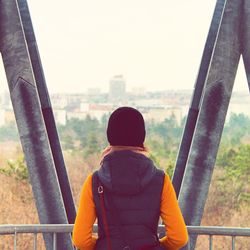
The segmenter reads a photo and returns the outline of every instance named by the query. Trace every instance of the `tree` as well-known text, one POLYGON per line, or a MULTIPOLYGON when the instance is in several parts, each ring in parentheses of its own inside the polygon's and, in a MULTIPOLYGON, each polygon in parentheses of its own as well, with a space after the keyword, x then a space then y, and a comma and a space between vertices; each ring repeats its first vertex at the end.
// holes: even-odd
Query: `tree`
POLYGON ((14 141, 18 141, 19 138, 18 133, 17 127, 15 123, 11 123, 0 127, 0 141, 5 141, 9 140, 14 141))
POLYGON ((250 144, 242 144, 237 148, 230 148, 226 151, 224 153, 218 160, 218 165, 224 168, 224 175, 220 179, 220 183, 219 187, 221 192, 225 197, 229 197, 229 199, 223 201, 230 204, 227 205, 235 207, 235 208, 239 207, 242 203, 250 201, 250 169, 250 144))
POLYGON ((228 123, 226 123, 223 131, 222 140, 226 141, 232 145, 239 145, 243 137, 250 134, 250 118, 247 116, 241 113, 239 114, 232 113, 230 116, 228 123))
POLYGON ((87 145, 85 150, 85 154, 84 154, 87 158, 90 155, 97 153, 100 153, 103 148, 102 147, 100 144, 96 134, 92 132, 88 135, 87 140, 87 145))

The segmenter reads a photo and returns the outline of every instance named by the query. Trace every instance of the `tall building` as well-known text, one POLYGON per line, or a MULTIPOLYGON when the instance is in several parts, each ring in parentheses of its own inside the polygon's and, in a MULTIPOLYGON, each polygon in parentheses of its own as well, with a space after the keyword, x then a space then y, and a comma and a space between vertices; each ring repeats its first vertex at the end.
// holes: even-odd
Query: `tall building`
POLYGON ((122 103, 125 101, 126 95, 126 82, 123 76, 124 75, 116 75, 110 80, 109 89, 109 101, 113 103, 118 103, 116 104, 122 103))

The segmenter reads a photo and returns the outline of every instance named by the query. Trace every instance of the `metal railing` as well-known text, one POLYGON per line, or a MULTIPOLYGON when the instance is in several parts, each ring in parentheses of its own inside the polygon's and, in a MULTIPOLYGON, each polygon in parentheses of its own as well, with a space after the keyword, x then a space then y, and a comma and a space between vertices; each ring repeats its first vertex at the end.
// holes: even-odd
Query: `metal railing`
MULTIPOLYGON (((36 250, 38 246, 37 237, 38 234, 47 233, 52 234, 53 238, 52 245, 52 250, 57 250, 56 245, 57 234, 62 233, 71 233, 74 225, 64 224, 30 224, 28 225, 0 225, 0 235, 13 235, 14 237, 13 242, 14 250, 17 250, 17 240, 19 234, 33 234, 33 249, 36 250)), ((231 237, 231 250, 235 250, 235 241, 236 237, 250 237, 250 228, 238 228, 222 227, 200 226, 187 226, 189 235, 207 235, 209 238, 209 250, 213 250, 213 236, 227 236, 231 237)), ((159 225, 159 233, 164 233, 165 229, 163 225, 159 225)), ((94 231, 97 232, 97 227, 98 226, 94 225, 94 231)))
POLYGON ((24 224, 18 225, 20 224, 10 225, 12 224, 8 225, 0 225, 0 238, 2 234, 3 235, 12 235, 14 236, 13 241, 14 250, 17 250, 17 243, 18 235, 23 234, 33 234, 33 250, 37 250, 38 246, 38 242, 37 238, 38 234, 44 234, 42 233, 51 234, 52 236, 52 248, 53 250, 57 250, 57 234, 62 233, 71 233, 73 228, 73 225, 65 224, 24 224))
MULTIPOLYGON (((250 237, 250 228, 242 228, 224 227, 198 226, 188 226, 188 232, 190 236, 194 235, 197 236, 201 235, 205 235, 209 237, 209 245, 208 249, 211 250, 213 250, 213 240, 214 236, 227 236, 231 237, 231 249, 234 250, 235 250, 236 237, 250 237)), ((190 249, 190 247, 188 244, 188 249, 190 249)))

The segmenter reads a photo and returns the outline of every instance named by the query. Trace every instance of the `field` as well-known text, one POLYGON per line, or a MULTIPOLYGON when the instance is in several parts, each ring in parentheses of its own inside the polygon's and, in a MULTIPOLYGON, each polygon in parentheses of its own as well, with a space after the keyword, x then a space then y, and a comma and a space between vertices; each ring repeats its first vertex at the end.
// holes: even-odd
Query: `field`
MULTIPOLYGON (((28 224, 39 223, 36 208, 34 202, 31 185, 22 173, 25 170, 19 171, 0 171, 0 197, 1 201, 0 206, 0 224, 28 224)), ((206 205, 202 225, 219 226, 250 227, 250 203, 244 203, 238 207, 236 204, 231 205, 227 202, 220 202, 224 200, 229 201, 231 198, 228 193, 223 196, 218 187, 218 182, 224 174, 223 170, 215 168, 212 182, 210 187, 209 196, 206 205)), ((84 158, 80 153, 66 151, 64 155, 66 165, 76 206, 78 205, 80 190, 86 176, 98 166, 98 154, 84 158)), ((8 162, 15 162, 22 153, 19 143, 9 141, 0 144, 0 165, 2 169, 9 169, 10 164, 8 162)), ((229 249, 231 242, 231 238, 219 237, 214 241, 215 249, 229 249)), ((32 239, 30 235, 17 238, 19 249, 32 249, 32 239)), ((0 236, 0 250, 13 249, 13 236, 0 236)), ((250 239, 246 240, 241 239, 236 242, 236 249, 246 249, 250 244, 250 239)), ((207 239, 202 238, 198 240, 197 249, 205 249, 204 247, 209 245, 207 239)), ((43 245, 38 249, 44 249, 43 245)), ((249 183, 244 184, 249 186, 249 183)))

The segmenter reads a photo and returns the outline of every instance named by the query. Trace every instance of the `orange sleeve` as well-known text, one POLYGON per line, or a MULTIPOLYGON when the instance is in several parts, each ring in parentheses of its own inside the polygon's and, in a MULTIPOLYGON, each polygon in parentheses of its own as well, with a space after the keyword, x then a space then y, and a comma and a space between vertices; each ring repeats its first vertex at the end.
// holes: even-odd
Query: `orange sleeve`
POLYGON ((166 234, 167 235, 160 239, 161 244, 168 250, 176 250, 186 245, 188 241, 188 235, 186 226, 180 209, 178 203, 174 189, 170 179, 168 175, 165 175, 163 190, 162 194, 161 201, 160 215, 165 225, 166 234))
POLYGON ((96 242, 96 238, 92 236, 93 226, 94 223, 96 219, 96 214, 95 205, 93 200, 92 185, 92 175, 89 175, 83 185, 83 186, 80 197, 80 201, 77 213, 73 230, 73 234, 72 238, 73 242, 74 245, 81 250, 93 250, 96 242))

